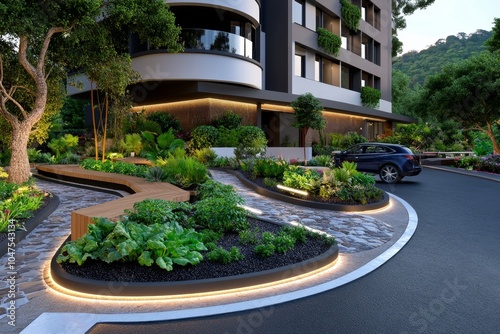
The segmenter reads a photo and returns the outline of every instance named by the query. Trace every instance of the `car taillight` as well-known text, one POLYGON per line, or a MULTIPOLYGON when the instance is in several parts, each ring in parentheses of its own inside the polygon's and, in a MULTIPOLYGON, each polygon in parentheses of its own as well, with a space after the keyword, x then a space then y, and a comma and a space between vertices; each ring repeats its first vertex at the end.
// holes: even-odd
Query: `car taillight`
POLYGON ((413 162, 413 163, 418 165, 419 163, 420 165, 420 160, 418 156, 414 155, 410 155, 408 154, 404 156, 408 159, 408 160, 413 162))

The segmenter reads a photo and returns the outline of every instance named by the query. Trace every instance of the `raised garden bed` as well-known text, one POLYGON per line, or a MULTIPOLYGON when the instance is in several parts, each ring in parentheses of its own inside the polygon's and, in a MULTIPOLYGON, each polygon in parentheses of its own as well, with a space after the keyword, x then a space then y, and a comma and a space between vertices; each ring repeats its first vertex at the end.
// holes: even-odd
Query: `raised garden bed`
MULTIPOLYGON (((227 264, 214 263, 206 260, 194 266, 176 266, 173 271, 167 271, 155 266, 145 267, 136 263, 124 262, 115 262, 108 264, 101 261, 87 261, 81 266, 68 263, 58 264, 55 256, 51 263, 52 279, 59 285, 72 290, 84 293, 100 295, 108 295, 116 297, 175 295, 206 292, 239 288, 268 283, 290 278, 316 270, 335 262, 338 256, 338 245, 328 246, 319 239, 310 239, 306 243, 298 244, 292 249, 283 254, 275 254, 270 257, 262 259, 253 253, 253 246, 245 246, 238 243, 237 235, 228 235, 219 241, 218 245, 227 249, 236 244, 240 249, 245 259, 227 264)), ((251 219, 252 227, 257 227, 262 231, 277 231, 281 225, 273 222, 251 219)))

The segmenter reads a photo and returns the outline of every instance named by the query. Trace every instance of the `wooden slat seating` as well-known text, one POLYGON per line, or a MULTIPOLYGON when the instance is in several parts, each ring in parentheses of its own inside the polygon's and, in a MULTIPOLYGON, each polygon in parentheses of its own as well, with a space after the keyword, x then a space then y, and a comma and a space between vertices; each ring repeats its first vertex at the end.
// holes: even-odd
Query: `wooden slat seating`
POLYGON ((190 193, 166 182, 150 182, 145 179, 137 177, 118 174, 94 171, 82 169, 79 165, 43 165, 37 167, 40 174, 50 174, 64 178, 92 180, 98 182, 111 183, 129 188, 134 193, 130 195, 108 202, 85 208, 80 209, 72 212, 71 219, 71 240, 76 240, 88 231, 88 225, 92 223, 92 217, 104 217, 112 220, 120 217, 126 209, 132 209, 134 204, 148 198, 161 199, 178 202, 189 200, 190 193))

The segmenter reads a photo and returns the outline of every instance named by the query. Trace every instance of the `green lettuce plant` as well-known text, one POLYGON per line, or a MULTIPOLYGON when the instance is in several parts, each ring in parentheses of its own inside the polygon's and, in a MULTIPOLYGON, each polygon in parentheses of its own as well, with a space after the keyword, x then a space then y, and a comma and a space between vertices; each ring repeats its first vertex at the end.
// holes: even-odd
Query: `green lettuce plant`
POLYGON ((173 265, 196 265, 204 258, 199 251, 205 251, 206 247, 201 241, 201 235, 191 229, 185 229, 175 223, 146 225, 127 220, 114 223, 105 218, 95 218, 95 224, 89 225, 89 232, 79 239, 65 244, 57 258, 58 263, 70 262, 81 265, 88 259, 97 259, 109 263, 117 261, 125 262, 136 261, 143 266, 150 266, 154 264, 168 271, 173 270, 173 265))

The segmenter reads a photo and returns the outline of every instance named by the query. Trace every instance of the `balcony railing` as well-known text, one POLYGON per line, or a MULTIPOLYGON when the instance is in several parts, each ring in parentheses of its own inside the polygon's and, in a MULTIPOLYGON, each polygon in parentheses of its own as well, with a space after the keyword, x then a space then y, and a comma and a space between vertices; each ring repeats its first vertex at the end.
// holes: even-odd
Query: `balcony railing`
POLYGON ((250 40, 239 35, 227 32, 221 31, 202 29, 183 29, 181 33, 180 40, 186 51, 193 50, 211 50, 231 53, 254 59, 253 42, 250 40))

